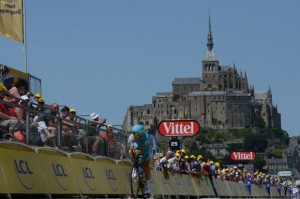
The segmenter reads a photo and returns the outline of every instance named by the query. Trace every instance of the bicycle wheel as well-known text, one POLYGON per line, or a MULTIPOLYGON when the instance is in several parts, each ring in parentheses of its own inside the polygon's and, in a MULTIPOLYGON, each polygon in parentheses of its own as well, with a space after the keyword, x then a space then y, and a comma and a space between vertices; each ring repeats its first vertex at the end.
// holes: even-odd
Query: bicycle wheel
POLYGON ((130 175, 131 193, 133 198, 136 199, 140 196, 143 196, 144 194, 145 187, 143 178, 142 173, 141 175, 138 171, 138 167, 137 169, 135 165, 134 167, 133 165, 130 175))

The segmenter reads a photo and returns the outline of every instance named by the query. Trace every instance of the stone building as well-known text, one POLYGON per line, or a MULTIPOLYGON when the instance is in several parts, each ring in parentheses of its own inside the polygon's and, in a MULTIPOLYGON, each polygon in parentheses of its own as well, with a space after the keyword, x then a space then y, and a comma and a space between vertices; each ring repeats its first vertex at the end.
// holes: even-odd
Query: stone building
POLYGON ((202 62, 202 77, 179 78, 175 78, 172 84, 172 92, 158 92, 152 99, 152 103, 139 106, 130 106, 125 116, 123 124, 125 130, 129 130, 132 125, 138 122, 144 122, 152 127, 154 133, 157 126, 162 120, 171 119, 193 119, 198 121, 202 127, 230 129, 233 128, 240 128, 251 127, 253 119, 258 116, 262 117, 268 127, 276 127, 281 128, 281 117, 277 109, 272 103, 272 93, 270 88, 265 92, 255 92, 253 87, 249 87, 248 79, 246 73, 238 72, 235 65, 220 65, 213 47, 214 46, 210 18, 209 22, 207 44, 206 52, 202 62))

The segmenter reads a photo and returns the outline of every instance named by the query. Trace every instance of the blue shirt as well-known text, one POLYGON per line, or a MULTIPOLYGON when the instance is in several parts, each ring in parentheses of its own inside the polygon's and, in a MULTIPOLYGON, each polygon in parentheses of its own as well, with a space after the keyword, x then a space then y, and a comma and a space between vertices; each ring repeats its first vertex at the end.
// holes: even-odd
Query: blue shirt
POLYGON ((140 139, 136 140, 136 139, 133 140, 135 149, 140 150, 141 150, 143 145, 145 145, 145 149, 143 151, 144 159, 143 157, 144 161, 149 161, 151 160, 150 153, 151 149, 150 140, 148 134, 145 132, 143 132, 142 134, 141 132, 140 139))

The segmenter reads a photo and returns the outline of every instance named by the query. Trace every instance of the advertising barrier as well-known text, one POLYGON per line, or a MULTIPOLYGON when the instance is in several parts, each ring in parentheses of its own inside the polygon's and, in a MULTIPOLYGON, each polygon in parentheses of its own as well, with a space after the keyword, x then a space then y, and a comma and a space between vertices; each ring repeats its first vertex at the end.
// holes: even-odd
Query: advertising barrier
POLYGON ((45 179, 43 169, 40 163, 38 156, 35 152, 35 149, 23 144, 19 144, 4 142, 0 142, 0 161, 1 165, 2 175, 4 175, 5 188, 7 184, 8 190, 7 188, 1 191, 7 191, 10 193, 35 193, 37 194, 48 193, 47 185, 45 179))
MULTIPOLYGON (((129 177, 132 167, 132 163, 125 161, 118 161, 105 157, 95 157, 82 153, 77 152, 73 153, 68 153, 52 148, 47 147, 33 148, 23 144, 14 142, 0 142, 0 194, 4 194, 11 198, 17 194, 27 195, 29 197, 32 195, 43 195, 47 198, 57 195, 62 195, 69 197, 86 198, 88 194, 93 197, 100 195, 107 195, 111 197, 118 195, 127 196, 131 194, 129 177)), ((270 188, 270 195, 265 187, 259 187, 253 184, 251 190, 251 196, 247 189, 246 184, 238 182, 228 181, 223 181, 219 179, 213 178, 213 182, 216 192, 216 194, 207 176, 202 176, 202 180, 199 181, 190 175, 183 175, 177 174, 171 175, 166 179, 161 171, 152 171, 150 183, 152 195, 166 197, 184 197, 225 198, 281 198, 275 186, 270 188)))
POLYGON ((46 177, 48 186, 49 193, 56 194, 81 194, 80 189, 75 173, 68 155, 62 151, 52 148, 39 148, 35 151, 37 151, 39 159, 46 177))

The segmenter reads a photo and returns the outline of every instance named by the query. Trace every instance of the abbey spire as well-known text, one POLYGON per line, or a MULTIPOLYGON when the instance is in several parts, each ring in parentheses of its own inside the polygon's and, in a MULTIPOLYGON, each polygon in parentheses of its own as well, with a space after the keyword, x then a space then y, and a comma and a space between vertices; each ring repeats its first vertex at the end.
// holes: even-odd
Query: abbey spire
POLYGON ((204 60, 207 61, 213 61, 217 60, 216 55, 213 49, 213 44, 214 46, 212 33, 211 29, 211 25, 210 14, 209 12, 209 23, 208 36, 207 40, 208 40, 207 44, 207 48, 206 53, 204 60))

